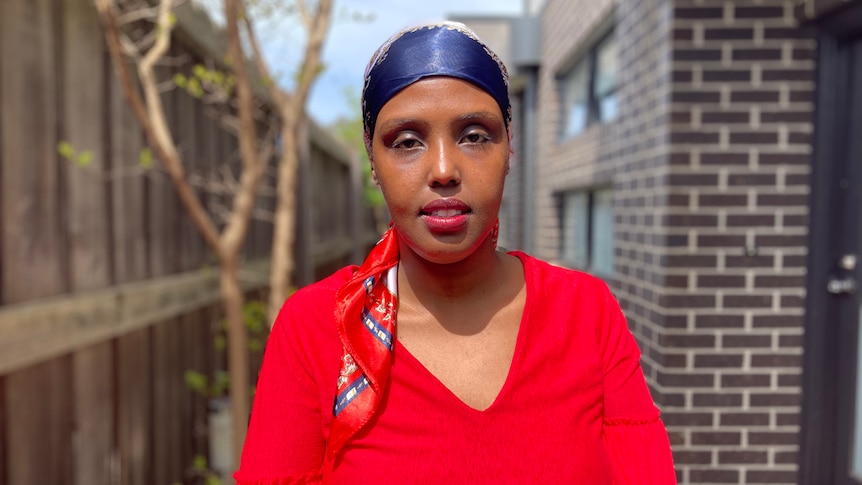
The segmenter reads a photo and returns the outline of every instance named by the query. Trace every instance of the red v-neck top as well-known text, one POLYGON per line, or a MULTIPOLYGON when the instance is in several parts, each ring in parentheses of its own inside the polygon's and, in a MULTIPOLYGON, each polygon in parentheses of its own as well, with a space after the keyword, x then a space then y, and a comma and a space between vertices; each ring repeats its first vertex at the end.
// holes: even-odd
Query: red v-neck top
POLYGON ((512 363, 505 383, 493 404, 483 412, 469 407, 440 382, 404 347, 396 343, 389 387, 376 417, 345 446, 332 471, 321 470, 328 435, 342 350, 334 322, 335 291, 350 277, 353 268, 345 268, 321 282, 301 289, 288 300, 276 320, 268 342, 240 469, 235 476, 239 484, 278 485, 301 483, 405 483, 488 484, 560 483, 592 485, 663 485, 676 483, 667 434, 651 399, 639 363, 639 350, 615 299, 602 281, 580 272, 558 268, 516 251, 512 253, 523 262, 526 281, 526 302, 512 363))

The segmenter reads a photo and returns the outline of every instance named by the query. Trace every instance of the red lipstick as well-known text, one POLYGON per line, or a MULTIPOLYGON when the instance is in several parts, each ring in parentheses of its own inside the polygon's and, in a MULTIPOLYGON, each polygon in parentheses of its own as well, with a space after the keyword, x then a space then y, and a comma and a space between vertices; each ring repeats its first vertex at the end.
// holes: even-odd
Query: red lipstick
POLYGON ((437 199, 427 204, 420 209, 420 216, 424 221, 431 232, 446 233, 456 232, 461 230, 466 226, 468 215, 472 212, 470 206, 463 202, 457 199, 437 199))

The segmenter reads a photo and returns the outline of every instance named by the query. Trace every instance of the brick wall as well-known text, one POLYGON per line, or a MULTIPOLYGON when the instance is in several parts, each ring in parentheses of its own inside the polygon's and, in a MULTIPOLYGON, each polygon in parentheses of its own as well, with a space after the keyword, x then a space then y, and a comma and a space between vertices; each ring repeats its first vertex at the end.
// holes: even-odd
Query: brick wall
POLYGON ((543 57, 540 81, 537 180, 536 255, 553 261, 559 257, 559 216, 554 196, 558 191, 610 182, 614 189, 615 231, 615 275, 610 282, 642 347, 644 368, 672 439, 680 483, 795 483, 798 455, 800 385, 813 96, 814 42, 796 25, 793 0, 631 0, 578 2, 549 0, 543 12, 543 57), (555 78, 608 16, 615 17, 621 67, 618 117, 610 123, 592 126, 578 136, 561 142, 558 138, 560 100, 555 78))
POLYGON ((664 395, 666 423, 674 440, 677 464, 685 483, 796 483, 803 318, 815 45, 796 24, 793 1, 774 0, 709 2, 693 0, 676 0, 673 25, 672 101, 667 211, 662 222, 667 231, 665 291, 659 300, 666 322, 661 341, 666 358, 656 377, 664 395))

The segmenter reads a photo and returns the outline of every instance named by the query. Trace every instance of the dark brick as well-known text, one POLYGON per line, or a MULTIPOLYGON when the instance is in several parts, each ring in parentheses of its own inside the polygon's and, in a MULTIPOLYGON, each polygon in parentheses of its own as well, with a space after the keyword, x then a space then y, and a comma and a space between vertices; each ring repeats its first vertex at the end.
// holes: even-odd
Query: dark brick
POLYGON ((702 123, 707 124, 727 124, 742 123, 746 124, 750 121, 748 112, 730 112, 721 111, 717 112, 706 112, 702 113, 701 118, 702 123))
POLYGON ((774 257, 770 255, 748 256, 736 256, 730 255, 725 257, 725 264, 727 268, 769 268, 774 266, 774 257))
POLYGON ((751 367, 801 367, 802 359, 801 354, 792 354, 772 353, 770 354, 756 354, 751 356, 751 367))
POLYGON ((695 354, 694 359, 694 368, 738 368, 742 367, 743 361, 743 356, 740 354, 729 354, 724 353, 720 354, 695 354))
POLYGON ((716 215, 708 214, 669 214, 666 216, 666 225, 669 227, 689 228, 694 227, 715 227, 718 222, 718 218, 716 215))
POLYGON ((741 432, 723 431, 714 431, 710 432, 700 431, 695 431, 691 433, 691 441, 693 445, 740 445, 741 441, 741 432))
POLYGON ((745 320, 744 316, 724 313, 720 314, 703 314, 699 313, 695 315, 695 327, 699 329, 716 328, 743 328, 745 320))
POLYGON ((711 393, 694 393, 692 403, 694 407, 740 407, 742 404, 742 395, 738 393, 727 392, 711 393))
POLYGON ((708 451, 699 451, 683 450, 679 451, 673 450, 673 460, 675 465, 707 465, 711 463, 712 452, 708 451))
POLYGON ((728 185, 733 187, 738 186, 756 186, 760 187, 767 186, 771 186, 776 184, 776 177, 774 174, 764 173, 732 173, 728 175, 728 185))
POLYGON ((755 328, 791 328, 802 327, 803 323, 803 317, 799 315, 773 315, 754 315, 752 318, 752 326, 755 328))
POLYGON ((755 407, 787 407, 800 405, 800 397, 799 393, 789 393, 769 392, 767 393, 751 393, 750 398, 750 406, 755 407))
POLYGON ((674 70, 671 76, 672 82, 677 83, 691 83, 693 80, 693 75, 691 70, 674 70))
POLYGON ((689 28, 674 28, 673 31, 673 40, 693 40, 693 29, 689 28))
POLYGON ((798 165, 807 166, 811 161, 811 155, 807 154, 802 154, 780 153, 776 154, 764 153, 760 153, 758 161, 760 165, 798 165))
POLYGON ((769 431, 759 432, 751 431, 749 434, 749 444, 754 445, 794 445, 798 443, 798 434, 794 432, 789 432, 769 431))
POLYGON ((783 266, 785 269, 800 268, 807 268, 808 263, 806 255, 785 255, 783 258, 783 266))
POLYGON ((760 117, 761 122, 766 123, 808 123, 812 121, 812 112, 808 111, 774 111, 772 112, 761 112, 760 117))
POLYGON ((687 49, 680 48, 678 49, 674 49, 672 53, 674 61, 720 61, 722 57, 722 53, 720 49, 695 49, 697 48, 687 49))
POLYGON ((777 144, 778 140, 778 134, 775 132, 762 132, 746 131, 744 132, 734 132, 730 133, 730 143, 751 145, 756 144, 777 144))
POLYGON ((683 166, 690 165, 690 152, 676 152, 671 154, 669 160, 671 165, 676 166, 683 166))
POLYGON ((745 450, 741 451, 731 450, 720 450, 718 453, 718 460, 720 464, 768 464, 768 453, 764 451, 753 451, 745 450))
MULTIPOLYGON (((697 240, 697 244, 699 248, 732 247, 739 247, 744 245, 746 240, 745 236, 741 235, 727 235, 705 234, 699 234, 697 240)), ((745 205, 743 204, 704 204, 704 206, 729 206, 736 205, 737 207, 745 205)))
POLYGON ((721 413, 719 419, 721 427, 730 426, 750 427, 753 426, 768 426, 770 423, 770 417, 769 413, 763 412, 730 412, 730 413, 721 413))
POLYGON ((795 206, 807 206, 808 200, 808 194, 757 194, 757 206, 776 206, 780 207, 795 206))
POLYGON ((673 373, 667 372, 658 372, 658 376, 657 380, 660 385, 664 387, 704 388, 709 388, 714 386, 715 378, 714 374, 710 374, 686 372, 673 373))
POLYGON ((739 70, 725 69, 723 70, 707 70, 703 71, 702 78, 703 82, 747 82, 751 81, 751 70, 739 70))
POLYGON ((789 247, 805 247, 807 243, 807 235, 760 235, 755 238, 756 246, 761 247, 776 247, 780 248, 789 247))
MULTIPOLYGON (((770 214, 731 214, 727 216, 726 221, 727 226, 732 227, 770 227, 775 225, 775 216, 770 214)), ((769 256, 769 265, 772 265, 772 258, 769 256)))
POLYGON ((709 427, 713 426, 713 413, 695 412, 675 412, 667 411, 662 413, 662 420, 666 426, 690 427, 695 426, 709 426, 709 427))
MULTIPOLYGON (((804 340, 802 335, 779 335, 779 347, 783 349, 786 348, 802 348, 804 344, 804 340)), ((802 327, 802 317, 798 315, 798 327, 802 327)))
MULTIPOLYGON (((754 281, 755 288, 795 288, 804 287, 805 283, 805 277, 802 275, 756 275, 754 281)), ((769 244, 763 244, 758 240, 758 246, 772 246, 769 244)), ((797 246, 805 246, 804 241, 797 246)))
POLYGON ((700 469, 694 468, 689 470, 689 483, 726 483, 735 484, 739 482, 739 472, 735 470, 715 469, 700 469))
POLYGON ((722 347, 729 348, 770 348, 772 345, 772 335, 746 334, 724 334, 722 337, 722 347))
POLYGON ((764 39, 806 39, 811 38, 811 35, 801 28, 785 28, 778 27, 774 28, 764 28, 764 39))
POLYGON ((677 103, 694 103, 698 104, 703 103, 718 103, 721 98, 720 92, 712 91, 682 91, 674 90, 671 95, 671 101, 677 103))
POLYGON ((685 131, 673 131, 670 135, 670 143, 689 144, 717 144, 720 140, 720 136, 718 133, 714 133, 699 131, 683 132, 685 131))
POLYGON ((688 275, 668 275, 665 279, 665 286, 669 288, 688 288, 688 275))
POLYGON ((747 469, 745 477, 745 483, 750 484, 764 484, 787 483, 797 483, 798 477, 797 472, 788 470, 755 470, 747 469))
POLYGON ((669 368, 683 368, 687 367, 688 363, 688 358, 687 354, 665 353, 667 354, 662 355, 664 367, 669 368))
POLYGON ((802 385, 801 378, 801 374, 778 374, 778 387, 799 387, 802 385))
POLYGON ((723 18, 723 9, 720 7, 678 7, 674 9, 674 17, 677 19, 719 19, 723 18))
POLYGON ((814 71, 809 69, 764 69, 761 76, 763 81, 812 81, 814 77, 814 71))
POLYGON ((777 412, 776 415, 776 424, 779 426, 798 426, 800 423, 800 414, 797 412, 777 412))
POLYGON ((765 7, 761 6, 757 7, 744 7, 737 5, 734 11, 734 17, 740 19, 755 19, 778 18, 782 18, 784 14, 782 7, 765 7))
POLYGON ((809 219, 808 215, 799 215, 793 214, 791 215, 785 214, 783 220, 783 225, 786 227, 807 227, 809 224, 809 219))
POLYGON ((777 60, 781 60, 782 56, 782 52, 781 49, 749 48, 734 48, 732 55, 732 59, 735 61, 756 61, 777 60))
POLYGON ((771 90, 732 90, 730 97, 730 101, 736 103, 777 103, 780 99, 780 95, 779 91, 771 90))
POLYGON ((774 456, 774 460, 776 464, 798 464, 799 456, 798 451, 776 451, 774 456))
POLYGON ((712 274, 697 275, 697 286, 703 288, 737 288, 744 287, 746 279, 744 275, 712 274))
POLYGON ((705 295, 683 294, 681 295, 663 295, 659 297, 659 304, 666 308, 673 308, 677 309, 682 308, 714 308, 716 305, 716 299, 715 295, 705 295))
POLYGON ((690 111, 673 111, 670 116, 671 123, 676 124, 690 124, 692 119, 690 111))
POLYGON ((718 175, 705 173, 674 173, 667 176, 668 184, 672 186, 682 186, 686 187, 697 186, 713 186, 718 184, 718 175))
POLYGON ((773 299, 772 295, 765 295, 743 294, 734 295, 724 295, 723 302, 723 306, 727 308, 772 308, 773 299))
POLYGON ((732 165, 748 165, 749 161, 749 155, 746 153, 703 153, 700 157, 700 163, 703 165, 719 165, 723 166, 732 165))
POLYGON ((804 307, 805 302, 803 297, 795 295, 781 295, 780 306, 783 308, 796 308, 800 309, 804 307))
POLYGON ((792 60, 816 60, 816 50, 808 48, 803 48, 797 47, 793 49, 792 56, 792 60))
POLYGON ((704 30, 704 40, 753 40, 754 32, 752 28, 708 28, 704 30))
POLYGON ((755 374, 748 373, 744 374, 723 374, 720 379, 720 384, 722 388, 740 388, 763 387, 768 387, 771 383, 771 377, 767 374, 755 374))
POLYGON ((659 337, 659 345, 669 349, 715 348, 716 339, 714 335, 688 334, 661 334, 659 337))
MULTIPOLYGON (((810 174, 806 173, 794 173, 792 174, 787 174, 785 178, 785 185, 790 186, 806 186, 810 185, 810 174)), ((786 221, 789 216, 785 216, 785 221, 786 221)))
POLYGON ((788 144, 797 144, 810 145, 812 142, 812 134, 808 132, 790 132, 788 135, 788 144))
POLYGON ((715 267, 717 261, 716 256, 712 255, 682 254, 672 254, 665 256, 665 268, 711 268, 715 267))
POLYGON ((791 90, 789 97, 790 102, 797 103, 813 102, 814 96, 814 91, 810 90, 791 90))

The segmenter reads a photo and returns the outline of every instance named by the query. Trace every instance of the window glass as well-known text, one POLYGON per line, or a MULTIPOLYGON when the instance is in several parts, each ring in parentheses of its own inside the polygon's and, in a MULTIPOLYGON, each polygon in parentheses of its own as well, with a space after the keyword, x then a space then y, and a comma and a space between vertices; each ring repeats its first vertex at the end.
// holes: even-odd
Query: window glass
POLYGON ((602 189, 593 192, 591 241, 592 255, 591 268, 603 274, 613 274, 614 252, 614 226, 613 197, 611 189, 602 189))
POLYGON ((589 253, 589 207, 588 194, 584 192, 571 192, 563 195, 562 254, 563 260, 572 265, 582 267, 587 267, 589 263, 588 257, 589 253))
POLYGON ((563 81, 564 101, 564 116, 565 122, 563 136, 571 136, 580 133, 587 126, 588 120, 588 106, 589 62, 582 61, 577 64, 565 77, 563 81))
POLYGON ((610 34, 597 48, 597 59, 595 93, 599 110, 596 117, 600 121, 608 121, 612 119, 616 116, 617 108, 617 98, 616 93, 618 81, 618 73, 619 69, 618 58, 617 42, 614 36, 610 34))

